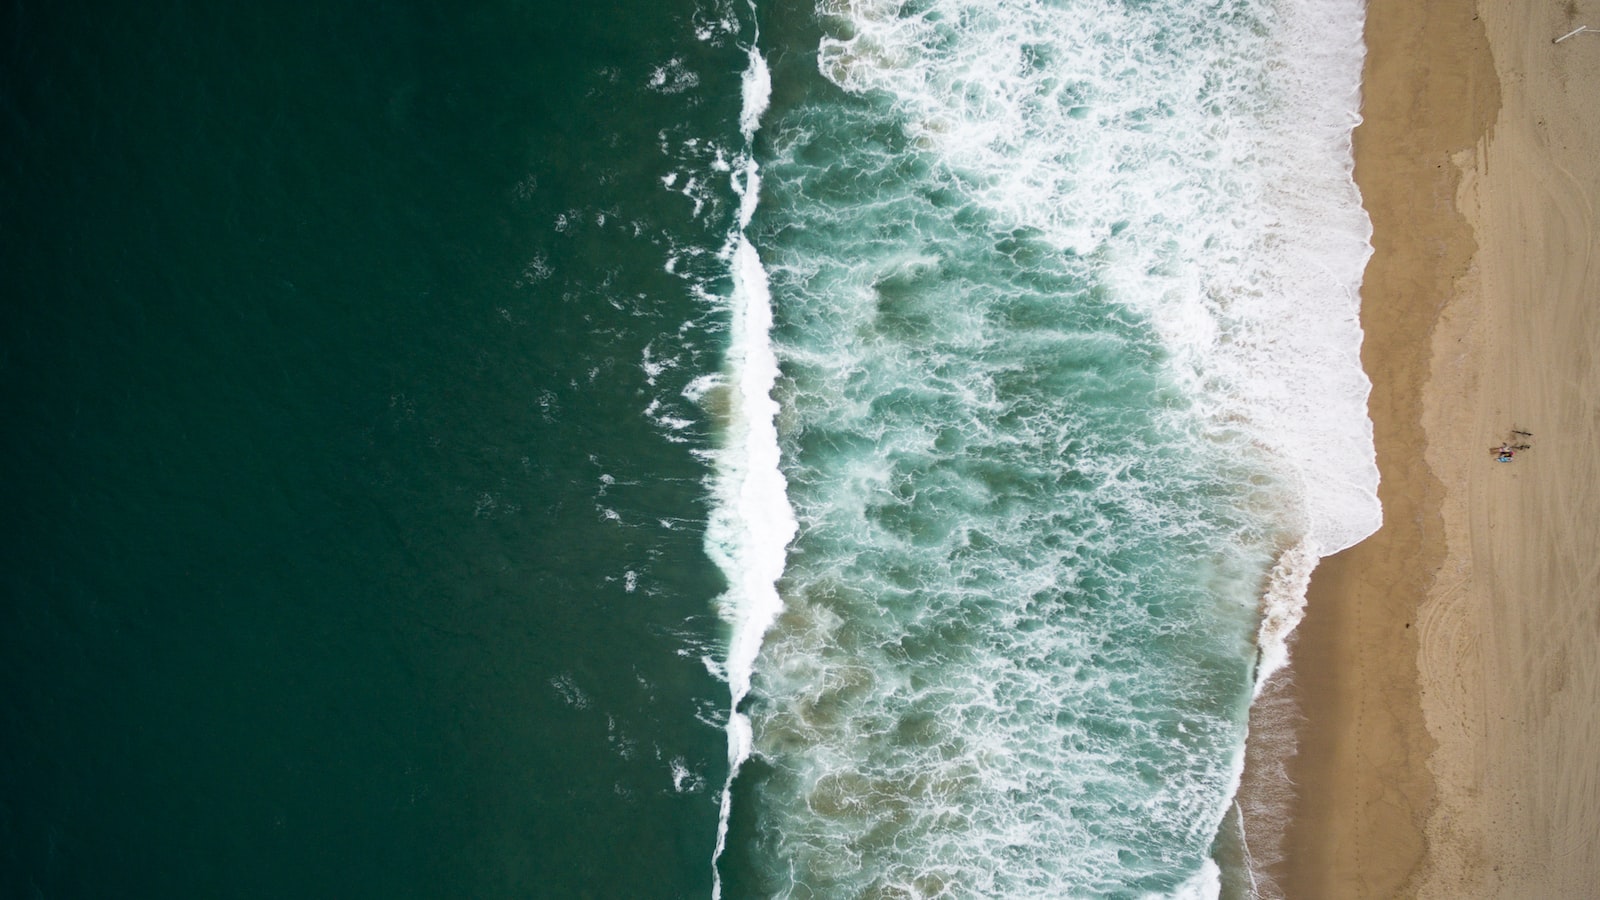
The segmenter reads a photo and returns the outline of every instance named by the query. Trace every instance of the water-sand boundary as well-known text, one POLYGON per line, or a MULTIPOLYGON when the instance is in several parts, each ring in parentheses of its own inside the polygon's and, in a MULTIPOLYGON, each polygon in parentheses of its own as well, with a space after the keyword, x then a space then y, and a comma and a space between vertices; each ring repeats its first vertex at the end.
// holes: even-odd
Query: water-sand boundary
POLYGON ((1600 189, 1600 119, 1590 107, 1600 92, 1600 33, 1551 42, 1582 24, 1600 28, 1600 0, 1522 4, 1372 0, 1368 9, 1363 123, 1356 133, 1356 176, 1373 220, 1375 252, 1364 279, 1362 317, 1386 523, 1371 539, 1323 563, 1313 579, 1308 614, 1297 638, 1289 703, 1263 703, 1253 730, 1250 770, 1241 800, 1271 796, 1288 731, 1296 748, 1281 770, 1295 787, 1282 844, 1264 860, 1266 895, 1291 897, 1561 897, 1594 895, 1600 879, 1600 663, 1600 415, 1600 263, 1594 212, 1600 189), (1533 432, 1532 447, 1508 466, 1488 453, 1514 426, 1533 432))

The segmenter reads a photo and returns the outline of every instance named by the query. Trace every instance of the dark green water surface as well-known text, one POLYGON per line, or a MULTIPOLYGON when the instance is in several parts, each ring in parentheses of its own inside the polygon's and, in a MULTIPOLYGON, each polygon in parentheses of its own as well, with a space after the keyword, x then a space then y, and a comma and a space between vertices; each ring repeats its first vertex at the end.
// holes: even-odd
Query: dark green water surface
POLYGON ((647 385, 640 359, 698 339, 697 362, 714 364, 714 339, 678 327, 705 312, 661 265, 660 235, 714 247, 725 222, 689 220, 684 199, 662 190, 661 130, 726 132, 737 117, 738 48, 693 41, 686 4, 637 2, 193 4, 167 1, 88 9, 13 3, 0 26, 0 336, 0 897, 679 897, 707 893, 725 736, 705 720, 726 693, 698 661, 719 581, 701 551, 704 467, 641 412, 696 373, 686 365, 647 385), (682 53, 702 77, 695 92, 646 91, 652 68, 682 53), (585 225, 556 231, 557 216, 571 210, 585 225))

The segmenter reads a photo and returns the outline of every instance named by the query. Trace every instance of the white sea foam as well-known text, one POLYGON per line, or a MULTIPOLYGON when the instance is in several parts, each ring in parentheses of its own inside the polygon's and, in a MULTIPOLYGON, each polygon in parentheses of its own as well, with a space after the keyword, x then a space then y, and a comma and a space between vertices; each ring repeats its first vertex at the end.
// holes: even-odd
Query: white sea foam
MULTIPOLYGON (((1213 900, 1219 896, 1221 891, 1221 870, 1215 862, 1208 858, 1203 861, 1200 868, 1192 879, 1182 885, 1170 895, 1171 900, 1213 900)), ((1147 895, 1146 900, 1157 900, 1161 895, 1147 895)))
POLYGON ((1037 4, 935 1, 917 16, 896 16, 898 5, 840 0, 824 7, 847 24, 846 37, 825 37, 819 52, 822 73, 850 91, 887 93, 910 120, 914 137, 937 151, 959 177, 971 180, 986 206, 1020 226, 1035 227, 1064 252, 1099 258, 1122 301, 1149 317, 1174 354, 1173 366, 1220 431, 1244 430, 1296 490, 1295 502, 1283 512, 1286 577, 1266 591, 1261 683, 1287 658, 1283 639, 1298 620, 1306 563, 1349 546, 1374 531, 1380 521, 1375 457, 1366 405, 1370 385, 1359 365, 1358 286, 1370 249, 1370 226, 1351 176, 1350 132, 1358 120, 1362 9, 1358 0, 1296 0, 1271 7, 1253 3, 1176 6, 1161 15, 1139 15, 1118 2, 1076 2, 1070 15, 1037 4), (1237 44, 1203 45, 1217 14, 1243 9, 1272 24, 1272 34, 1237 44), (1209 59, 1174 67, 1172 45, 1185 42, 1209 59))
MULTIPOLYGON (((792 329, 822 338, 782 348, 806 412, 793 413, 820 466, 795 481, 808 553, 796 555, 789 614, 769 638, 758 721, 762 751, 783 755, 782 788, 795 796, 773 836, 791 869, 852 891, 1039 896, 1117 891, 1129 879, 1159 879, 1168 895, 1216 897, 1221 880, 1204 852, 1238 788, 1243 708, 1226 707, 1248 643, 1216 636, 1257 627, 1256 689, 1281 666, 1315 561, 1370 534, 1379 517, 1356 299, 1371 233, 1349 173, 1362 47, 1357 0, 1225 0, 1219 4, 941 0, 827 0, 819 70, 900 125, 910 149, 810 145, 808 159, 839 153, 843 164, 787 162, 815 183, 816 225, 855 220, 783 258, 771 270, 796 292, 792 329), (1015 261, 1046 247, 1051 261, 1017 267, 1087 293, 1091 284, 1161 338, 1164 382, 1111 368, 1144 358, 1132 332, 1065 325, 1071 295, 1049 313, 1009 301, 1041 281, 983 281, 957 244, 987 231, 1015 261), (1149 401, 1152 416, 1094 420, 1131 430, 1113 440, 1048 392, 1071 378, 1075 402, 1141 405, 1118 392, 1181 390, 1149 401), (897 152, 931 171, 918 187, 894 194, 895 162, 897 152), (1187 606, 1197 581, 1247 610, 1187 606), (1183 572, 1163 571, 1149 549, 1170 544, 1183 572), (1060 358, 1077 361, 1053 383, 1034 374, 1060 358), (1172 675, 1181 667, 1216 684, 1197 687, 1172 675), (1238 515, 1211 510, 1241 498, 1238 515)), ((819 126, 807 121, 774 131, 780 157, 819 126)), ((756 193, 754 172, 737 182, 743 223, 756 193)), ((732 722, 729 731, 747 749, 749 723, 732 722)), ((790 240, 814 223, 797 214, 790 240)))
POLYGON ((654 69, 648 81, 649 88, 660 93, 671 94, 681 93, 699 85, 699 76, 686 68, 683 59, 674 58, 665 64, 654 69))
MULTIPOLYGON (((770 71, 764 59, 756 48, 752 47, 748 52, 748 66, 743 75, 741 89, 742 108, 740 118, 741 131, 747 143, 752 141, 770 101, 771 87, 770 71)), ((741 225, 749 224, 746 219, 741 225)))
POLYGON ((713 858, 713 898, 721 896, 719 860, 726 844, 733 781, 752 750, 751 725, 740 706, 751 687, 752 675, 764 636, 784 606, 775 586, 784 569, 786 550, 797 528, 787 497, 785 480, 780 471, 776 420, 778 406, 771 396, 780 370, 771 345, 772 310, 767 276, 756 251, 745 234, 759 198, 759 170, 749 148, 770 98, 770 75, 761 53, 752 45, 743 79, 740 127, 748 146, 733 169, 732 186, 740 198, 739 220, 724 252, 733 279, 729 344, 723 371, 732 390, 723 445, 716 454, 712 492, 714 504, 707 530, 707 551, 726 576, 730 586, 719 601, 721 614, 732 628, 723 670, 731 692, 728 712, 729 774, 722 793, 718 830, 713 858))

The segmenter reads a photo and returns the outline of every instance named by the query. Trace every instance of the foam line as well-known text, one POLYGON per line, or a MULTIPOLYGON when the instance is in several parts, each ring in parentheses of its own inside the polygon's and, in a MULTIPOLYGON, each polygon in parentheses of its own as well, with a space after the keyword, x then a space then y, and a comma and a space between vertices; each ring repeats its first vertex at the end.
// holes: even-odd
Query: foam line
MULTIPOLYGON (((729 356, 735 411, 718 523, 730 574, 729 747, 734 772, 751 751, 752 732, 778 765, 763 799, 772 864, 819 894, 914 893, 1108 895, 1159 882, 1171 896, 1216 898, 1220 876, 1206 852, 1238 790, 1246 700, 1280 668, 1316 561, 1370 534, 1379 515, 1356 295, 1372 234, 1349 172, 1362 54, 1359 0, 1240 0, 1222 17, 1209 5, 1072 0, 1069 10, 1017 0, 928 0, 917 5, 821 0, 820 73, 861 102, 803 104, 772 131, 769 269, 785 303, 786 420, 795 423, 784 530, 756 531, 776 506, 743 497, 763 463, 770 390, 742 332, 729 356), (778 627, 773 542, 793 536, 791 502, 808 528, 778 627), (763 702, 738 715, 758 651, 763 702)), ((766 277, 740 226, 726 252, 736 280, 736 325, 758 300, 770 317, 766 277)), ((740 126, 753 138, 768 76, 752 57, 740 126)), ((735 165, 741 224, 755 211, 758 173, 747 159, 735 165)))
POLYGON ((732 174, 732 187, 740 198, 739 220, 723 251, 732 275, 730 338, 723 374, 732 391, 726 440, 717 455, 712 487, 714 506, 707 532, 707 551, 728 579, 729 588, 719 600, 720 613, 732 628, 724 669, 731 693, 727 724, 729 771, 721 796, 719 821, 713 858, 713 899, 722 896, 718 863, 726 844, 734 780, 753 749, 751 723, 738 707, 748 693, 763 638, 784 607, 775 584, 784 571, 786 548, 798 530, 782 473, 775 419, 779 407, 771 396, 779 370, 770 339, 772 308, 767 276, 757 253, 745 234, 759 199, 759 173, 750 147, 770 97, 770 72, 760 52, 752 45, 743 79, 740 125, 746 144, 732 174))

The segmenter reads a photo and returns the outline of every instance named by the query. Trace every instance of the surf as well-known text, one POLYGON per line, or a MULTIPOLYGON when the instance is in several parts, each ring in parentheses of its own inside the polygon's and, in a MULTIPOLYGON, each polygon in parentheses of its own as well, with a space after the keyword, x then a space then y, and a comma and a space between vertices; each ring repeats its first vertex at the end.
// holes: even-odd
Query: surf
POLYGON ((715 469, 711 484, 713 503, 706 536, 706 550, 730 583, 718 602, 720 615, 731 626, 728 647, 721 668, 731 693, 726 722, 729 772, 721 793, 719 819, 712 860, 714 898, 721 896, 720 858, 726 846, 734 782, 753 749, 750 721, 740 707, 749 691, 762 639, 784 606, 775 586, 784 569, 786 549, 797 527, 787 500, 775 422, 779 410, 771 395, 779 373, 769 334, 772 323, 771 297, 761 259, 745 233, 759 203, 761 180, 751 145, 771 95, 770 73, 761 52, 751 45, 741 85, 740 131, 745 143, 731 167, 731 189, 740 200, 737 221, 719 255, 731 274, 728 345, 721 380, 728 396, 722 443, 713 456, 715 469))
MULTIPOLYGON (((1220 881, 1211 846, 1238 786, 1248 708, 1282 666, 1315 561, 1373 531, 1380 516, 1356 300, 1371 232, 1350 176, 1350 136, 1358 106, 1361 12, 1352 0, 1127 6, 1090 0, 1053 6, 932 0, 917 4, 823 2, 812 56, 759 65, 742 119, 747 150, 761 121, 761 182, 752 156, 733 166, 741 222, 725 253, 736 285, 727 377, 739 391, 716 492, 712 548, 728 573, 730 761, 736 769, 754 753, 768 764, 750 786, 758 847, 744 848, 775 894, 886 892, 903 896, 1215 895, 1220 881), (768 111, 771 79, 784 84, 783 100, 768 111)), ((734 780, 729 777, 716 853, 723 855, 734 780)))

